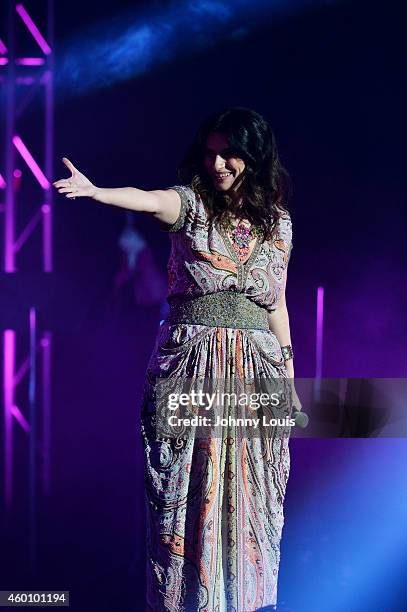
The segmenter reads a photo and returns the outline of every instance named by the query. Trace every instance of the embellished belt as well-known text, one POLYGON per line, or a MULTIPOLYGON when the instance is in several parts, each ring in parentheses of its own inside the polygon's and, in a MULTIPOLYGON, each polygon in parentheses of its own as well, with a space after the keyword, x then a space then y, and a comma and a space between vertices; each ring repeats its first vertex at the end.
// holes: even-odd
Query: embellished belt
POLYGON ((266 309, 260 306, 251 300, 244 294, 233 291, 223 291, 207 294, 187 300, 173 297, 167 298, 170 306, 170 312, 166 320, 172 324, 183 323, 196 324, 217 327, 227 327, 247 329, 269 329, 266 309))

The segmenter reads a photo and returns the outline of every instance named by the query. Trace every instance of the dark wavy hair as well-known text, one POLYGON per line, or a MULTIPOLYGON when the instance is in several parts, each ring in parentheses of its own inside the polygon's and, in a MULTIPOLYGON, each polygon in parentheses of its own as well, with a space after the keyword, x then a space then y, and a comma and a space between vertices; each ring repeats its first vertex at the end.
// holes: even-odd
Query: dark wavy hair
POLYGON ((210 222, 222 223, 228 218, 235 215, 246 218, 252 223, 261 227, 264 240, 274 238, 278 221, 288 210, 287 205, 292 195, 292 183, 288 173, 280 162, 274 135, 269 124, 259 113, 245 107, 232 107, 215 114, 203 121, 177 170, 178 178, 185 183, 189 183, 195 192, 199 194, 208 208, 210 222), (216 190, 204 164, 207 136, 213 132, 219 132, 227 137, 228 143, 234 154, 245 162, 245 168, 241 176, 243 180, 236 190, 231 189, 225 192, 216 190))

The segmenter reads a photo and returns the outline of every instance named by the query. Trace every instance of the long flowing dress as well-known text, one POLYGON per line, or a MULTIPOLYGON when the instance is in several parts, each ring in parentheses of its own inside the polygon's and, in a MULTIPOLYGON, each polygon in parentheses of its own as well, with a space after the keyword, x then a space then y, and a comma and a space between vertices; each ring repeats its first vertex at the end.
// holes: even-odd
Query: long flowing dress
MULTIPOLYGON (((198 439, 191 433, 185 437, 165 438, 156 434, 156 387, 158 379, 202 375, 207 378, 250 377, 288 378, 280 346, 274 333, 268 328, 225 324, 225 314, 217 302, 213 325, 182 321, 169 317, 162 323, 147 369, 141 412, 141 431, 145 462, 146 540, 147 547, 146 576, 147 589, 146 610, 157 612, 250 612, 276 604, 281 535, 284 521, 283 506, 290 465, 289 434, 240 438, 229 427, 219 436, 198 439)), ((277 236, 271 241, 256 241, 247 260, 241 263, 227 234, 215 224, 208 224, 205 203, 190 186, 172 186, 181 196, 181 208, 177 221, 166 229, 171 239, 171 250, 168 265, 169 289, 167 298, 170 305, 203 300, 203 310, 209 310, 205 302, 209 294, 237 293, 265 314, 273 311, 284 287, 286 270, 292 246, 292 227, 288 212, 279 219, 277 236)))

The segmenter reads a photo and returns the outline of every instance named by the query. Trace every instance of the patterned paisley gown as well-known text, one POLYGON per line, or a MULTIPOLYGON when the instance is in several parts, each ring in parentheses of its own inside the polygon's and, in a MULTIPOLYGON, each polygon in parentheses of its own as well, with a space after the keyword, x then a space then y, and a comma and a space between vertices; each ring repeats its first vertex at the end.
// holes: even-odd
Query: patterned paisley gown
MULTIPOLYGON (((219 437, 208 438, 164 439, 157 436, 155 428, 155 384, 158 377, 189 376, 196 371, 208 377, 227 377, 232 374, 288 378, 277 337, 271 330, 171 322, 167 319, 162 324, 148 365, 141 410, 141 431, 145 462, 145 487, 147 534, 147 587, 146 610, 157 612, 250 612, 276 604, 281 535, 284 521, 283 505, 290 466, 289 434, 266 440, 259 438, 237 440, 229 429, 219 437)), ((171 251, 168 265, 169 281, 168 299, 189 299, 217 292, 239 292, 269 312, 273 311, 283 288, 292 242, 291 218, 287 212, 279 221, 278 234, 272 242, 257 240, 246 262, 241 263, 228 236, 215 225, 208 224, 204 201, 188 186, 174 186, 182 199, 178 220, 167 228, 171 241, 171 251)))

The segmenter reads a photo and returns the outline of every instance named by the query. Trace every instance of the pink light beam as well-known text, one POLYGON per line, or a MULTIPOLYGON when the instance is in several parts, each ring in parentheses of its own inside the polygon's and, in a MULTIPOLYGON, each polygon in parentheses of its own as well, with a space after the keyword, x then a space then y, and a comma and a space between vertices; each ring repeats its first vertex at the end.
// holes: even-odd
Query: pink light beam
POLYGON ((324 304, 324 291, 323 287, 318 287, 317 292, 317 311, 316 334, 316 378, 322 378, 322 369, 323 347, 323 326, 324 304))
POLYGON ((18 135, 17 135, 12 138, 13 143, 17 149, 40 184, 43 189, 50 189, 50 184, 42 171, 21 139, 18 135))
POLYGON ((324 299, 324 291, 323 287, 317 287, 317 301, 316 324, 316 363, 313 395, 314 393, 314 401, 320 401, 321 395, 321 388, 323 345, 323 321, 324 299))
POLYGON ((30 426, 28 422, 17 406, 12 406, 11 413, 12 415, 17 421, 25 432, 28 433, 30 432, 30 426))
POLYGON ((51 440, 51 384, 52 380, 51 375, 51 362, 52 336, 51 332, 45 331, 40 342, 42 358, 42 378, 43 432, 43 440, 42 444, 43 450, 43 469, 42 473, 44 493, 49 495, 51 491, 51 469, 50 462, 51 440))
POLYGON ((22 19, 26 26, 41 49, 45 55, 51 54, 51 49, 50 47, 28 13, 22 3, 16 5, 16 10, 22 19))
POLYGON ((43 65, 45 60, 43 59, 45 58, 33 57, 27 57, 23 58, 20 58, 16 59, 16 64, 19 65, 32 66, 36 66, 43 65))
POLYGON ((53 268, 52 261, 52 212, 50 204, 44 204, 41 208, 42 217, 43 221, 43 250, 44 270, 47 272, 52 272, 53 268))
POLYGON ((14 245, 15 252, 18 252, 26 242, 42 218, 42 211, 38 210, 36 214, 32 217, 16 241, 14 245))
POLYGON ((3 334, 3 347, 4 351, 3 376, 4 412, 4 496, 6 507, 10 511, 12 500, 13 464, 12 460, 13 450, 13 414, 12 416, 14 401, 14 383, 13 379, 15 364, 16 342, 14 330, 5 330, 3 334))

